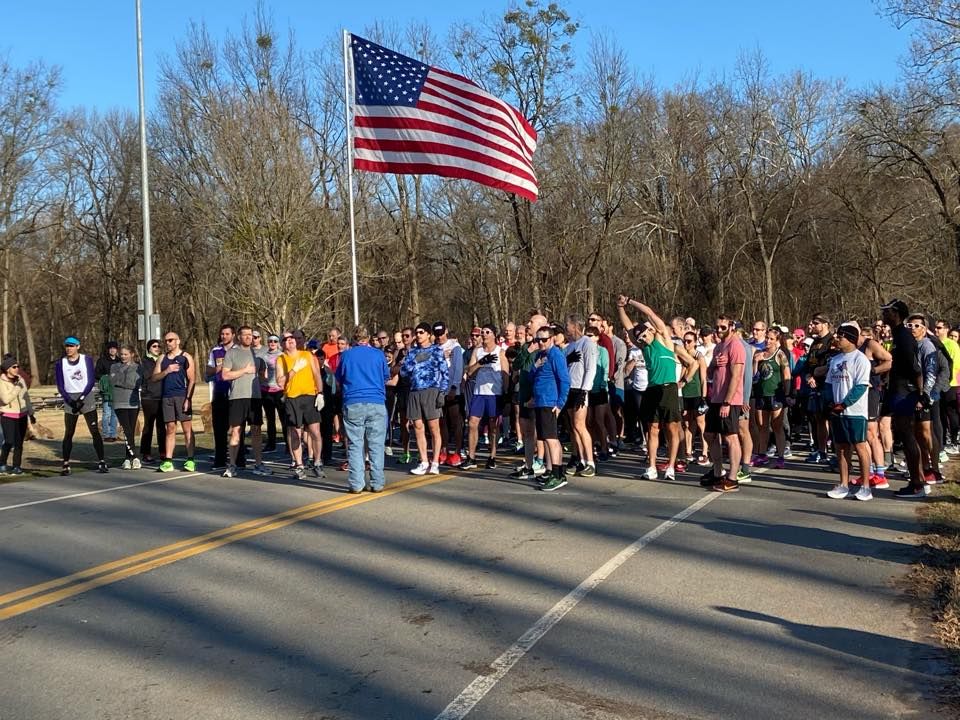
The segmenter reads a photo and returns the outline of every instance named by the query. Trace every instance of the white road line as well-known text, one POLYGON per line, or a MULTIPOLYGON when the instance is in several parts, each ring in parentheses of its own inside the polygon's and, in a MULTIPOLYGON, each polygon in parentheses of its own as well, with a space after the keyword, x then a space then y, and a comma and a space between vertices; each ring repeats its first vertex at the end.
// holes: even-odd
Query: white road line
POLYGON ((149 485, 194 477, 206 474, 201 472, 191 474, 171 476, 143 482, 117 486, 96 490, 77 493, 12 505, 0 507, 0 511, 10 510, 49 503, 121 490, 136 487, 149 485))
POLYGON ((462 720, 475 706, 515 665, 529 650, 569 612, 593 590, 623 564, 646 546, 721 495, 715 491, 708 494, 641 537, 604 564, 561 600, 522 635, 518 640, 490 665, 493 670, 492 674, 479 676, 472 682, 437 716, 436 720, 462 720))

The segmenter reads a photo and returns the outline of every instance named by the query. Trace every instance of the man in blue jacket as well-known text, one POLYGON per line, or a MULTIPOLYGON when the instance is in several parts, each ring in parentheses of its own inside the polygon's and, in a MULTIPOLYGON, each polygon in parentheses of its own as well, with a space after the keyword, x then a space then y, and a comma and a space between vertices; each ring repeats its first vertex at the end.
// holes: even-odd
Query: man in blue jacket
POLYGON ((370 492, 379 493, 384 489, 384 451, 387 421, 385 399, 385 385, 391 375, 383 351, 370 346, 368 329, 363 325, 358 325, 353 332, 354 347, 341 353, 335 375, 338 386, 342 390, 343 408, 343 422, 348 440, 348 471, 349 493, 360 494, 364 488, 365 463, 364 456, 365 444, 369 451, 370 463, 370 492))
POLYGON ((566 402, 570 386, 570 378, 564 353, 555 346, 554 333, 548 325, 537 330, 534 336, 534 343, 539 349, 531 372, 532 397, 528 404, 534 408, 537 438, 543 440, 546 446, 545 461, 547 471, 540 489, 547 492, 555 491, 567 484, 562 461, 562 448, 558 435, 557 419, 566 402))

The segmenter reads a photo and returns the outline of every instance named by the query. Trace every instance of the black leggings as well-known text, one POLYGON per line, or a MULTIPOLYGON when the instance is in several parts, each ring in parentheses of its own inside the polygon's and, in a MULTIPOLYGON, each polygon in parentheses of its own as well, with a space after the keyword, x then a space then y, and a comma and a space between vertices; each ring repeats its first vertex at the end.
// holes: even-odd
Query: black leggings
POLYGON ((135 429, 136 420, 139 414, 139 408, 131 409, 114 409, 125 437, 125 443, 126 459, 134 459, 136 456, 135 446, 136 448, 135 429))
POLYGON ((0 465, 7 465, 8 457, 11 449, 13 449, 13 457, 12 466, 19 468, 21 464, 23 447, 27 429, 27 416, 15 418, 3 416, 0 419, 0 427, 2 427, 4 441, 0 453, 0 465))
POLYGON ((281 441, 283 433, 285 416, 284 415, 283 394, 279 392, 262 392, 262 405, 267 427, 267 437, 266 444, 271 447, 275 446, 278 439, 277 432, 279 419, 279 426, 281 433, 281 441))
POLYGON ((140 456, 152 456, 153 441, 156 440, 157 456, 163 457, 165 450, 165 426, 163 422, 161 410, 161 399, 142 398, 143 424, 140 442, 140 456))
POLYGON ((939 401, 940 409, 940 417, 942 428, 942 433, 940 437, 943 445, 953 444, 957 444, 958 433, 960 433, 960 413, 958 413, 957 388, 951 388, 942 394, 939 401))
MULTIPOLYGON (((72 451, 73 439, 79 415, 65 412, 64 417, 65 427, 62 444, 62 455, 64 464, 69 463, 72 451)), ((95 451, 100 462, 104 461, 104 443, 98 426, 96 409, 83 414, 83 416, 91 435, 95 451)))

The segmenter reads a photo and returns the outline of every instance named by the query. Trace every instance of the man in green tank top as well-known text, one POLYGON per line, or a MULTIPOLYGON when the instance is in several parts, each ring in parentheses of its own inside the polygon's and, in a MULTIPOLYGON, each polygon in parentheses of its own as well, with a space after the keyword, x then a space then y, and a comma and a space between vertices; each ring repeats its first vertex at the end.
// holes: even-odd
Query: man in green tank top
POLYGON ((625 328, 631 331, 635 343, 641 348, 648 371, 648 388, 644 394, 639 413, 642 421, 649 424, 648 443, 649 466, 643 476, 647 480, 655 480, 659 477, 656 464, 660 429, 662 424, 667 433, 668 451, 664 479, 673 481, 679 448, 681 415, 677 368, 678 358, 685 368, 696 362, 692 356, 673 342, 671 330, 654 310, 640 302, 621 295, 617 302, 620 318, 625 328), (638 327, 627 315, 626 309, 628 305, 636 308, 649 319, 638 327))

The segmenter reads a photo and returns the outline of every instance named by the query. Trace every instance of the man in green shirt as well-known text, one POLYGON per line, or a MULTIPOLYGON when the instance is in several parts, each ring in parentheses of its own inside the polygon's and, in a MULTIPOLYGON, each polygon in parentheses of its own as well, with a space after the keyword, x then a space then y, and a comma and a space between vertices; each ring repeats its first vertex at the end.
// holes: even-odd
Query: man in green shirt
POLYGON ((621 295, 617 302, 620 319, 626 329, 632 332, 633 341, 641 348, 648 371, 648 386, 643 398, 639 413, 642 421, 649 424, 648 443, 649 465, 642 478, 654 481, 658 478, 657 461, 660 427, 665 426, 668 442, 668 455, 664 470, 664 479, 673 481, 679 447, 681 414, 678 383, 678 360, 686 368, 697 361, 681 347, 674 344, 671 330, 654 310, 640 302, 621 295), (626 309, 628 305, 636 308, 649 319, 638 326, 627 315, 626 309))

